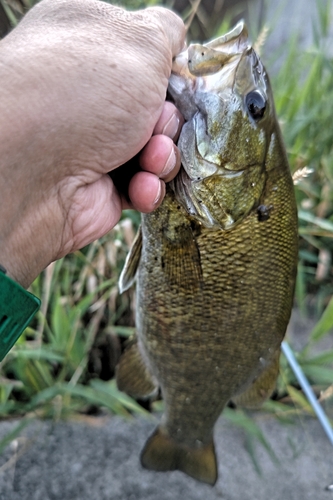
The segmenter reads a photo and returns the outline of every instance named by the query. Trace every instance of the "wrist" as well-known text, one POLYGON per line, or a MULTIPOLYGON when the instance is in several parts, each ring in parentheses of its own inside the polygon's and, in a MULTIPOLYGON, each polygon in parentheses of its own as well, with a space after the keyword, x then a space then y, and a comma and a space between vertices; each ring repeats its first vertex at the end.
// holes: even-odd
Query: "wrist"
POLYGON ((15 224, 15 220, 9 221, 5 221, 0 228, 0 232, 1 264, 7 269, 7 276, 15 281, 24 288, 28 288, 33 281, 48 264, 53 260, 51 250, 54 246, 51 241, 49 228, 45 228, 42 222, 37 215, 41 211, 36 207, 35 216, 27 209, 22 211, 18 211, 15 218, 19 219, 19 223, 15 224))
POLYGON ((6 275, 4 267, 1 264, 0 269, 0 362, 18 339, 40 307, 40 300, 36 297, 27 291, 16 282, 6 275))
MULTIPOLYGON (((2 259, 3 264, 0 265, 6 270, 6 276, 12 280, 20 286, 25 289, 27 289, 37 275, 32 277, 31 275, 29 276, 22 268, 22 263, 16 263, 14 259, 8 260, 5 255, 2 259)), ((1 273, 1 268, 0 271, 1 273)))

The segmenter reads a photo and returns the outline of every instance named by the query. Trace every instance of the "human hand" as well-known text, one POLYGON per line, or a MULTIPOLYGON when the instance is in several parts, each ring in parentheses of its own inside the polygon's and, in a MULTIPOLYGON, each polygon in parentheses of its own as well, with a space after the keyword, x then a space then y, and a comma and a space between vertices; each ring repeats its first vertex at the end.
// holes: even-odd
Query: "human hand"
POLYGON ((136 12, 129 12, 96 0, 41 0, 0 44, 0 179, 2 204, 0 222, 0 263, 6 267, 9 275, 26 288, 48 263, 80 248, 108 232, 118 221, 123 208, 129 206, 123 193, 119 193, 107 173, 121 165, 125 177, 127 161, 142 150, 140 162, 142 169, 129 181, 128 196, 132 206, 144 212, 152 211, 162 200, 165 188, 163 184, 175 175, 180 165, 179 155, 172 141, 181 129, 182 117, 174 106, 164 101, 173 56, 182 49, 184 42, 184 25, 176 15, 163 8, 152 8, 136 12))

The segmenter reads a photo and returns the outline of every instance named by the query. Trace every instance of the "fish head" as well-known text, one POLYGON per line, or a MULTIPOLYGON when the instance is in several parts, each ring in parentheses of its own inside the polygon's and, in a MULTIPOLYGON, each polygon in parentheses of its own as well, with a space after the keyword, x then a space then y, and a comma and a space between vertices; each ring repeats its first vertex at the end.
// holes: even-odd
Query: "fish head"
POLYGON ((182 169, 171 185, 177 198, 187 210, 189 214, 208 227, 224 229, 231 229, 259 205, 266 181, 266 158, 272 135, 277 125, 271 89, 265 69, 257 54, 248 41, 248 33, 244 23, 240 22, 231 32, 203 45, 192 44, 174 59, 172 72, 169 82, 168 92, 178 109, 184 114, 185 122, 178 143, 182 160, 182 169))

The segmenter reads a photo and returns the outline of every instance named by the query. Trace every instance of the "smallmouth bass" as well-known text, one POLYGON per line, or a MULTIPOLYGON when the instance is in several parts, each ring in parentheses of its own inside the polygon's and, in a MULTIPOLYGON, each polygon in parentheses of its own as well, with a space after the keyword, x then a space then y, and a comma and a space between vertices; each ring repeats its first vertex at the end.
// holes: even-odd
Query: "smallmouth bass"
POLYGON ((271 89, 265 69, 249 42, 245 25, 241 22, 229 33, 204 45, 193 44, 175 58, 169 84, 169 94, 186 119, 178 143, 182 158, 182 169, 168 188, 164 202, 154 213, 142 215, 142 223, 120 278, 120 291, 124 290, 137 280, 136 337, 129 345, 119 363, 117 377, 118 387, 134 397, 148 397, 160 386, 165 404, 165 411, 160 425, 147 442, 141 454, 141 462, 144 467, 157 471, 180 470, 196 479, 214 485, 217 479, 217 462, 214 448, 213 431, 215 423, 228 401, 247 407, 257 407, 272 393, 278 373, 280 348, 291 313, 298 253, 297 214, 292 180, 275 112, 271 89))

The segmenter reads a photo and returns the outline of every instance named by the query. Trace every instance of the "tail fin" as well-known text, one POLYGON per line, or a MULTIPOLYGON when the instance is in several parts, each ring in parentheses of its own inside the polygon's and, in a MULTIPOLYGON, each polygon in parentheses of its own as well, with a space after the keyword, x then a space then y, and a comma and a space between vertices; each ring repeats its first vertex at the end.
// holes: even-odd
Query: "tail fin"
POLYGON ((218 476, 216 455, 213 440, 207 445, 197 448, 191 448, 178 444, 170 438, 158 428, 157 428, 153 435, 147 441, 141 455, 141 463, 144 468, 157 471, 164 471, 179 470, 199 481, 207 483, 213 486, 216 482, 218 476))

